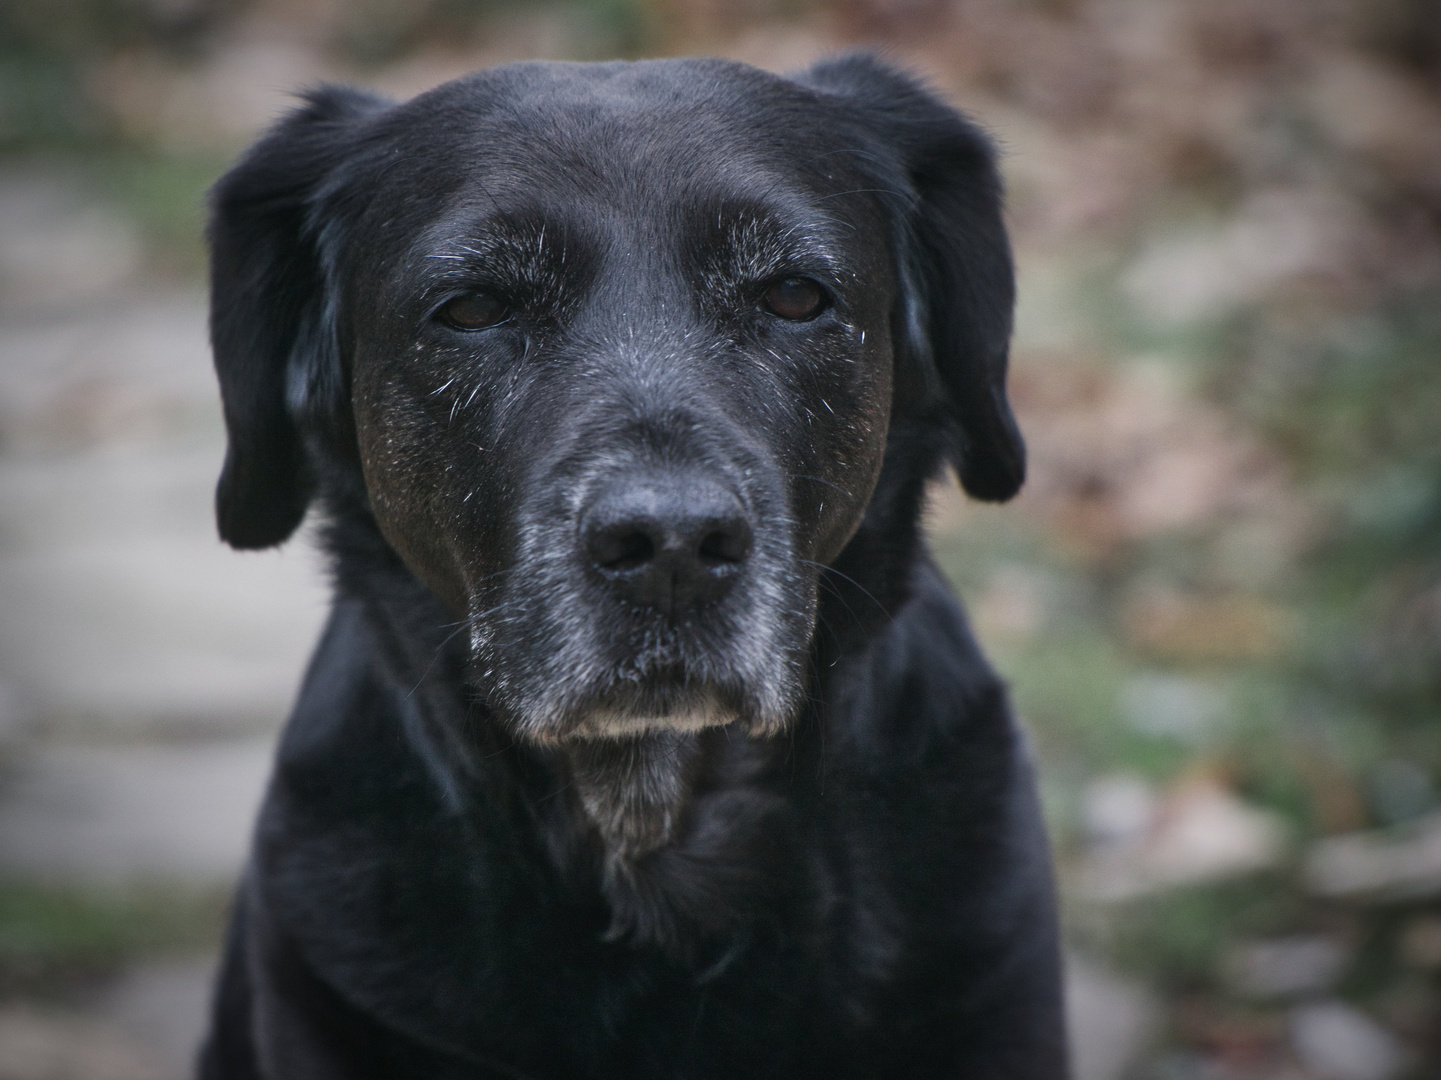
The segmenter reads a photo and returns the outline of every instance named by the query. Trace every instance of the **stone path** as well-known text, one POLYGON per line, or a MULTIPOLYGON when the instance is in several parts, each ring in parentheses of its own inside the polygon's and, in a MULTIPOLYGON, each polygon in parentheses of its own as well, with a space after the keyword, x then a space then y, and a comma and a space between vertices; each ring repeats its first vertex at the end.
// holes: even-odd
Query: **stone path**
POLYGON ((211 516, 212 492, 225 444, 204 334, 205 316, 199 295, 184 294, 102 305, 80 318, 33 317, 0 321, 0 735, 34 724, 52 736, 74 728, 84 736, 166 734, 189 737, 272 729, 286 708, 327 603, 312 548, 302 540, 276 552, 237 554, 218 542, 211 516))
POLYGON ((205 884, 229 880, 243 861, 254 816, 270 765, 271 739, 255 739, 122 745, 39 744, 28 747, 13 765, 0 800, 0 865, 7 873, 41 880, 116 885, 139 879, 205 884))
MULTIPOLYGON (((317 558, 305 539, 279 552, 238 555, 216 539, 210 505, 225 441, 205 337, 205 302, 199 290, 132 292, 135 253, 124 223, 108 218, 54 176, 0 173, 0 879, 107 888, 133 883, 205 888, 233 881, 244 854, 277 731, 323 619, 328 596, 317 558)), ((0 1003, 0 1080, 179 1080, 189 1074, 207 1008, 213 956, 147 961, 65 1007, 15 1000, 0 1003)))

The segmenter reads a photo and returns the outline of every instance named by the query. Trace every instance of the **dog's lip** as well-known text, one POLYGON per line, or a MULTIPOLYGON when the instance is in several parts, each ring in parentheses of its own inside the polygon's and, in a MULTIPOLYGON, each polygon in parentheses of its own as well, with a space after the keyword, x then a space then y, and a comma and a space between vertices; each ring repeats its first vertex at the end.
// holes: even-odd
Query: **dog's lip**
POLYGON ((570 700, 553 712, 544 712, 521 722, 522 729, 540 742, 557 743, 579 740, 627 739, 655 733, 693 733, 744 722, 739 703, 720 687, 706 683, 696 684, 651 683, 612 685, 600 692, 570 700))
POLYGON ((623 739, 662 732, 693 733, 734 723, 738 718, 735 714, 713 702, 703 702, 696 706, 667 713, 628 713, 613 709, 598 709, 584 714, 572 725, 568 734, 573 738, 586 740, 603 739, 623 739))

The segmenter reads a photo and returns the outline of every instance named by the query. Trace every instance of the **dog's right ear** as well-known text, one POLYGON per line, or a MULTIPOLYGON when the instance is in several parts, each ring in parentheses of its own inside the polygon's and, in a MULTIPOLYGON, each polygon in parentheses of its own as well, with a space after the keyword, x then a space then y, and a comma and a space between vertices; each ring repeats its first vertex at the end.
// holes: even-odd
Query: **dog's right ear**
POLYGON ((310 502, 314 484, 298 418, 344 409, 344 380, 321 259, 317 198, 334 170, 352 152, 361 122, 390 103, 365 93, 326 86, 307 95, 303 106, 276 124, 211 191, 211 338, 229 442, 215 500, 220 537, 236 548, 264 548, 284 542, 298 526, 310 502))
POLYGON ((1002 186, 990 138, 918 82, 864 52, 824 61, 798 77, 801 82, 845 101, 851 114, 862 119, 872 145, 858 156, 873 173, 873 185, 892 209, 904 304, 897 321, 904 329, 899 342, 924 379, 933 382, 956 437, 951 451, 963 488, 975 498, 1001 502, 1015 495, 1025 477, 1025 446, 1007 398, 1006 378, 1015 294, 1014 270, 1002 212, 1002 186))

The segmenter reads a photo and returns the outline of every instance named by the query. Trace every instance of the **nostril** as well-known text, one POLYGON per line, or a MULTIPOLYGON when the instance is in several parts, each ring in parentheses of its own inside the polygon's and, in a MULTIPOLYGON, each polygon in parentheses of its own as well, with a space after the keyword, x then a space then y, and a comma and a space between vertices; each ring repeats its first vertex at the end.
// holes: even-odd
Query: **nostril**
POLYGON ((592 562, 601 569, 617 572, 622 572, 635 569, 651 561, 657 552, 654 540, 645 532, 631 528, 627 529, 599 530, 592 538, 589 546, 592 562))
POLYGON ((698 548, 700 562, 712 568, 740 563, 748 556, 751 536, 749 528, 740 520, 711 531, 704 536, 698 548))
POLYGON ((579 521, 578 554, 616 597, 639 609, 648 609, 675 618, 688 617, 698 606, 724 597, 742 577, 753 546, 753 527, 736 492, 713 478, 682 471, 658 470, 618 476, 588 499, 579 521))

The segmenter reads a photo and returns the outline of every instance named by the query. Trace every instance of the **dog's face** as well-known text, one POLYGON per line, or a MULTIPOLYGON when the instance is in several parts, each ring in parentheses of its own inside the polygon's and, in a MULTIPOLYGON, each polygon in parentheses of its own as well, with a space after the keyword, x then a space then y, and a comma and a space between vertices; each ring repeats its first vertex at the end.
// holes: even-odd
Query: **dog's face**
MULTIPOLYGON (((368 178, 369 204, 350 234, 340 304, 352 340, 352 397, 359 447, 376 517, 389 542, 470 625, 477 680, 494 712, 533 739, 734 722, 774 729, 794 712, 815 605, 815 568, 838 554, 859 522, 879 471, 888 425, 892 359, 888 321, 895 290, 885 225, 859 172, 783 129, 754 131, 728 112, 726 83, 691 92, 685 108, 655 110, 656 69, 566 67, 529 78, 462 83, 398 111, 395 147, 403 164, 368 178)), ((762 83, 777 113, 797 92, 762 83)))
POLYGON ((929 432, 958 459, 967 488, 981 497, 1006 498, 1020 482, 1020 444, 1003 393, 1012 283, 993 168, 985 141, 958 117, 871 61, 855 57, 791 81, 722 62, 513 66, 450 84, 401 106, 330 90, 275 130, 216 190, 214 336, 233 445, 220 491, 222 534, 241 547, 277 543, 296 525, 316 477, 357 467, 384 540, 469 628, 473 682, 496 719, 527 740, 552 742, 739 723, 756 734, 779 730, 799 707, 816 616, 818 575, 839 557, 865 520, 896 430, 929 432))

